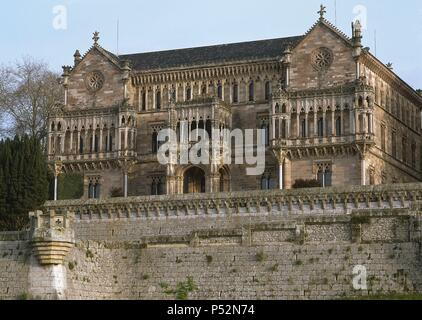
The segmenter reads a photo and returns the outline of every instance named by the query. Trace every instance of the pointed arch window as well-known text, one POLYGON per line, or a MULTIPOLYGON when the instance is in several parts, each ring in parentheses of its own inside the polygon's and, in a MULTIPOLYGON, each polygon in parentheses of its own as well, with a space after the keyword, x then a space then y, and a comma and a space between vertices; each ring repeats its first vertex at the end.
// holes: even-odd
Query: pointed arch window
POLYGON ((161 91, 157 91, 156 94, 156 110, 160 110, 161 108, 161 91))
POLYGON ((336 134, 337 136, 341 136, 342 134, 342 128, 341 117, 337 117, 336 120, 336 134))
POLYGON ((249 101, 252 102, 255 100, 254 84, 254 83, 252 80, 249 85, 249 101))
POLYGON ((239 90, 238 84, 234 84, 233 87, 233 103, 238 103, 239 101, 239 96, 238 98, 239 90))
POLYGON ((266 101, 270 100, 271 90, 270 86, 270 82, 268 80, 265 84, 265 99, 266 101))

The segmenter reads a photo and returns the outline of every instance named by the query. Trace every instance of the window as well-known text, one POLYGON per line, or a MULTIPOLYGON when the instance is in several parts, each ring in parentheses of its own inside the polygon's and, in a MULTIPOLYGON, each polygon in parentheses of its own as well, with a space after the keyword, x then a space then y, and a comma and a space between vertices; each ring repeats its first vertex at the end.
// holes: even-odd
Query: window
POLYGON ((82 136, 80 137, 79 146, 79 153, 82 154, 83 154, 84 150, 84 141, 82 136))
POLYGON ((417 143, 413 142, 411 148, 411 154, 412 160, 411 158, 412 163, 412 167, 415 168, 416 168, 416 144, 417 143))
POLYGON ((407 140, 404 136, 404 138, 402 138, 402 161, 405 163, 407 163, 407 140))
POLYGON ((88 198, 91 199, 100 199, 101 189, 99 182, 97 181, 90 181, 89 185, 88 186, 88 198))
POLYGON ((391 138, 392 142, 392 155, 395 159, 397 156, 396 139, 396 132, 394 131, 393 130, 391 138))
POLYGON ((207 90, 206 85, 203 85, 201 89, 201 93, 203 96, 206 95, 207 90))
POLYGON ((301 136, 302 138, 306 138, 307 134, 306 129, 306 121, 304 118, 301 122, 301 136))
POLYGON ((238 89, 239 89, 237 84, 234 84, 233 87, 233 103, 237 103, 239 102, 238 95, 238 89))
POLYGON ((342 128, 341 117, 337 117, 336 122, 336 134, 337 136, 341 136, 342 134, 342 128))
POLYGON ((217 90, 217 94, 219 99, 223 99, 223 89, 221 84, 218 84, 217 90))
POLYGON ((270 82, 268 80, 265 84, 265 99, 266 101, 270 100, 271 90, 270 86, 270 82))
POLYGON ((269 124, 265 123, 263 123, 261 127, 262 131, 262 134, 261 138, 262 142, 264 142, 266 147, 269 146, 270 142, 269 135, 270 130, 269 129, 269 124))
POLYGON ((156 110, 160 110, 161 108, 161 92, 159 91, 157 91, 156 96, 156 110))
POLYGON ((317 179, 320 184, 323 188, 332 186, 332 174, 331 165, 329 164, 319 164, 318 167, 317 179))
POLYGON ((146 110, 146 93, 144 92, 142 93, 141 104, 141 110, 144 111, 146 110))
POLYGON ((152 153, 155 154, 158 152, 158 134, 155 130, 152 135, 152 153))
POLYGON ((164 193, 164 186, 163 179, 160 177, 155 177, 152 179, 151 190, 151 195, 156 196, 165 194, 164 193))
POLYGON ((386 129, 384 125, 381 125, 381 148, 384 152, 386 148, 386 140, 385 131, 386 129))
POLYGON ((281 121, 281 137, 282 139, 286 139, 287 138, 287 134, 286 121, 287 120, 283 119, 281 121))
POLYGON ((269 175, 266 174, 262 176, 261 181, 261 190, 270 190, 270 179, 269 175))
POLYGON ((324 135, 324 123, 323 118, 319 118, 317 125, 318 125, 318 135, 319 137, 323 137, 324 135))
POLYGON ((186 90, 186 101, 190 101, 192 98, 192 91, 190 87, 189 86, 186 90))
POLYGON ((249 101, 251 102, 255 100, 254 89, 254 82, 252 81, 249 85, 249 101))

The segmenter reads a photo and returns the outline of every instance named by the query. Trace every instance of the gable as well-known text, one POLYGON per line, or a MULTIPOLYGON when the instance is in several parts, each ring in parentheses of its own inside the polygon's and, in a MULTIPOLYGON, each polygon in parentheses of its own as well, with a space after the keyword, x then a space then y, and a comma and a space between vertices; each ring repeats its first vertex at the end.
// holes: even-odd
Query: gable
POLYGON ((110 107, 122 101, 124 92, 123 90, 122 73, 119 67, 99 50, 94 47, 90 50, 73 70, 70 75, 69 79, 68 94, 68 109, 85 109, 95 107, 110 107))
POLYGON ((351 45, 348 43, 348 39, 331 28, 320 22, 314 27, 292 51, 292 59, 290 77, 290 85, 292 89, 299 90, 337 86, 355 80, 356 76, 356 68, 351 45))

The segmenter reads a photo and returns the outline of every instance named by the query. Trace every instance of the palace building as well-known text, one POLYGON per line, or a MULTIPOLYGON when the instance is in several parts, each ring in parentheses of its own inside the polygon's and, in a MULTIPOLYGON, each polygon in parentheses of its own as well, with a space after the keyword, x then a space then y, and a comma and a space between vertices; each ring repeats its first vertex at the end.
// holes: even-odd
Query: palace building
POLYGON ((422 96, 393 72, 392 65, 380 62, 362 43, 362 27, 358 21, 353 24, 350 38, 324 18, 325 11, 322 6, 319 19, 306 34, 293 37, 157 52, 116 55, 99 46, 99 33, 94 33, 93 46, 82 56, 77 50, 74 56, 74 65, 63 67, 62 83, 65 96, 57 112, 49 118, 48 151, 49 163, 59 178, 80 176, 83 198, 107 198, 113 196, 136 196, 271 189, 291 189, 298 180, 318 180, 322 186, 371 185, 422 181, 422 131, 421 122, 422 96), (210 165, 160 165, 157 159, 158 144, 157 137, 160 130, 170 128, 180 133, 180 122, 187 122, 191 130, 201 128, 210 132, 216 129, 263 129, 266 148, 266 162, 264 175, 252 176, 246 174, 246 164, 224 164, 221 154, 213 154, 210 165))

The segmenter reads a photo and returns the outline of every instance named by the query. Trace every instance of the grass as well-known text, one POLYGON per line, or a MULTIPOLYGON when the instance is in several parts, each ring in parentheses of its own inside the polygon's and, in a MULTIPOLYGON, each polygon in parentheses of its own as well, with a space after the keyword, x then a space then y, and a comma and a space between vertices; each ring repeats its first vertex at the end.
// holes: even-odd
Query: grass
POLYGON ((261 251, 256 254, 256 259, 258 262, 262 262, 266 260, 267 259, 267 255, 263 252, 265 251, 261 251))

